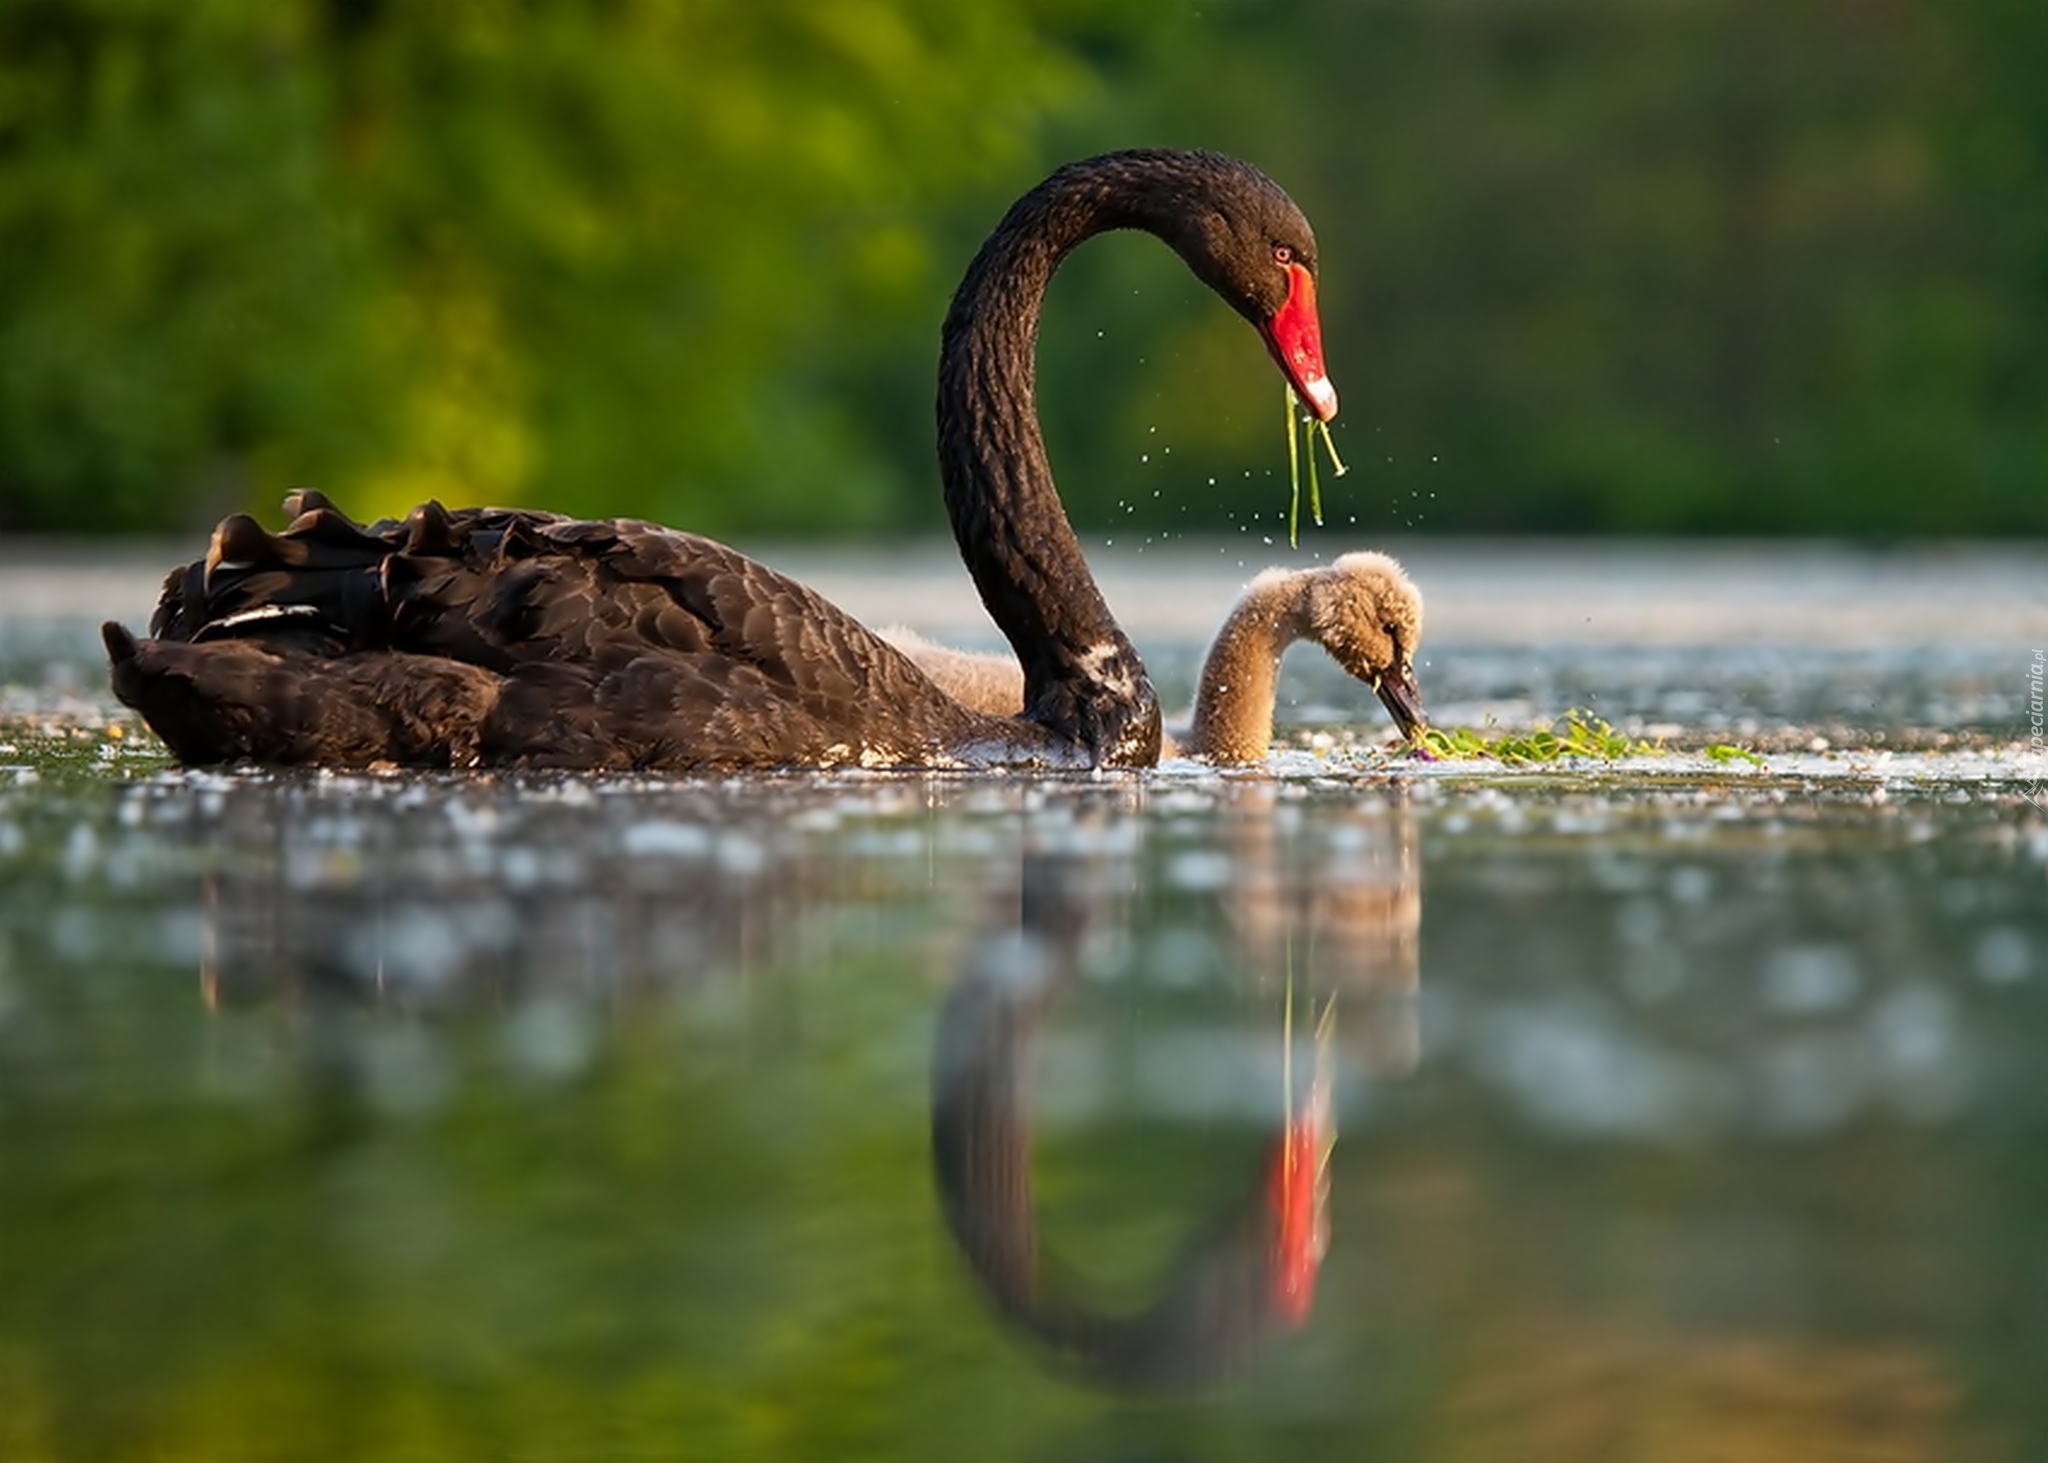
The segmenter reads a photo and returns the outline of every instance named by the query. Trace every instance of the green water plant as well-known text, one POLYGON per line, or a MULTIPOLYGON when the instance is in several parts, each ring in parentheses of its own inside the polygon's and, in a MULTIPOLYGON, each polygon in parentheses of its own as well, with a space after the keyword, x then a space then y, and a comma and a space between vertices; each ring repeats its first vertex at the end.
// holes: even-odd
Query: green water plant
POLYGON ((1510 764, 1552 763, 1569 757, 1608 761, 1654 753, 1664 750, 1652 743, 1617 732, 1610 723, 1581 709, 1572 709, 1546 727, 1527 732, 1501 732, 1491 735, 1468 728, 1430 727, 1419 736, 1419 746, 1438 760, 1466 760, 1486 758, 1510 764))
POLYGON ((1304 455, 1303 435, 1309 438, 1305 451, 1310 487, 1310 506, 1312 521, 1319 527, 1323 521, 1319 476, 1313 440, 1318 433, 1333 464, 1334 475, 1342 477, 1348 470, 1336 451, 1327 421, 1313 417, 1301 411, 1298 397, 1291 385, 1285 388, 1291 491, 1288 525, 1290 547, 1298 547, 1298 537, 1302 459, 1304 455))
MULTIPOLYGON (((1609 762, 1631 757, 1663 755, 1673 750, 1660 743, 1626 735, 1583 708, 1573 708, 1546 726, 1526 733, 1453 727, 1429 727, 1417 737, 1415 745, 1425 756, 1444 761, 1488 759, 1511 765, 1550 764, 1569 758, 1609 762)), ((1698 754, 1719 765, 1742 764, 1760 768, 1767 765, 1762 755, 1751 749, 1728 743, 1707 743, 1698 754)))

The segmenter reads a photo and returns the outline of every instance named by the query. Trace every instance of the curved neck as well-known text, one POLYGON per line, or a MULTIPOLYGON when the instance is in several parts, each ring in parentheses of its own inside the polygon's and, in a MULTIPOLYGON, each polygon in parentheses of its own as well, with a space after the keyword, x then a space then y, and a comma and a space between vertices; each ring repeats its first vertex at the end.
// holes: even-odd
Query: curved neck
POLYGON ((1141 661, 1102 598, 1060 501, 1045 454, 1035 406, 1035 344, 1045 290, 1060 262, 1077 244, 1106 229, 1152 225, 1147 193, 1113 157, 1062 169, 1014 205, 974 260, 952 302, 943 330, 937 401, 941 474, 956 539, 988 612, 1014 648, 1025 677, 1025 715, 1075 746, 1090 762, 1149 765, 1158 755, 1158 706, 1141 661))
POLYGON ((1301 593, 1306 573, 1300 572, 1256 579, 1226 618, 1204 660, 1192 720, 1184 746, 1185 753, 1224 762, 1250 762, 1264 757, 1270 745, 1280 659, 1288 646, 1305 636, 1308 627, 1301 593))

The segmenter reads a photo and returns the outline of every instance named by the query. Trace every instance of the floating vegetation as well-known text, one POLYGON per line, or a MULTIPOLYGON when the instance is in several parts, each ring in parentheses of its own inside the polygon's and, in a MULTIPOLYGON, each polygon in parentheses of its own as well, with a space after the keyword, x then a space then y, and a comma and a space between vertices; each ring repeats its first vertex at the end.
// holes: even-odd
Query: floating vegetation
POLYGON ((1490 735, 1467 728, 1431 727, 1422 732, 1418 740, 1422 749, 1439 760, 1491 759, 1510 764, 1546 763, 1572 757, 1611 761, 1629 757, 1655 754, 1664 750, 1661 746, 1617 732, 1608 722, 1576 708, 1553 721, 1548 727, 1530 732, 1501 732, 1490 735))
MULTIPOLYGON (((1418 753, 1432 760, 1451 761, 1489 759, 1511 765, 1545 764, 1573 758, 1609 762, 1635 757, 1662 756, 1676 751, 1660 741, 1653 742, 1618 732, 1609 722, 1581 708, 1573 708, 1541 729, 1525 732, 1428 727, 1414 741, 1418 753)), ((1721 765, 1740 763, 1760 768, 1767 765, 1763 756, 1751 749, 1727 743, 1710 743, 1699 749, 1699 755, 1721 765)))
POLYGON ((1301 411, 1299 399, 1291 385, 1285 391, 1290 469, 1291 499, 1288 519, 1289 547, 1297 547, 1301 490, 1301 469, 1304 450, 1301 439, 1304 435, 1311 439, 1307 444, 1306 453, 1310 490, 1310 508, 1312 521, 1319 527, 1323 522, 1319 475, 1313 439, 1319 432, 1322 443, 1332 462, 1335 475, 1341 477, 1349 470, 1338 454, 1327 422, 1301 411))

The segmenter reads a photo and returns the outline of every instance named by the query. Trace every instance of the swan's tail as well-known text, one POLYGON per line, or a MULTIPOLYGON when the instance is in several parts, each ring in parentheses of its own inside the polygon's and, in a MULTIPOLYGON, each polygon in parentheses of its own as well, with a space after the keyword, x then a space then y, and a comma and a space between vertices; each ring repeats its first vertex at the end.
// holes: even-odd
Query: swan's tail
POLYGON ((468 765, 477 758, 484 720, 501 697, 502 679, 494 670, 445 657, 394 650, 396 622, 415 601, 410 591, 429 565, 454 573, 477 511, 450 514, 437 503, 424 504, 405 520, 359 525, 314 489, 300 489, 284 499, 290 526, 274 535, 246 514, 230 515, 215 529, 204 557, 170 572, 144 640, 113 621, 102 627, 115 694, 138 712, 181 762, 194 766, 232 763, 468 765))
MULTIPOLYGON (((138 637, 112 620, 102 626, 115 696, 138 712, 182 764, 203 766, 235 763, 365 765, 383 762, 464 767, 476 760, 485 720, 500 698, 501 678, 489 671, 443 659, 385 651, 336 655, 245 635, 225 635, 196 642, 138 637)), ((288 623, 298 616, 274 616, 246 624, 288 623)))

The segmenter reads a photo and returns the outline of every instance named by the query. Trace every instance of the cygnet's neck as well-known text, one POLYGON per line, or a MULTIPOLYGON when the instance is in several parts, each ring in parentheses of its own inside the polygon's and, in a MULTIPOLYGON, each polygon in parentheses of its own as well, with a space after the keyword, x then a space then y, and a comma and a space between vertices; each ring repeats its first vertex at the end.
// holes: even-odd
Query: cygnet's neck
POLYGON ((1219 762, 1244 763, 1263 759, 1270 745, 1277 697, 1278 668, 1284 651, 1307 633, 1306 581, 1315 571, 1269 571, 1253 581, 1222 625, 1203 663, 1191 725, 1182 744, 1182 753, 1219 762))

